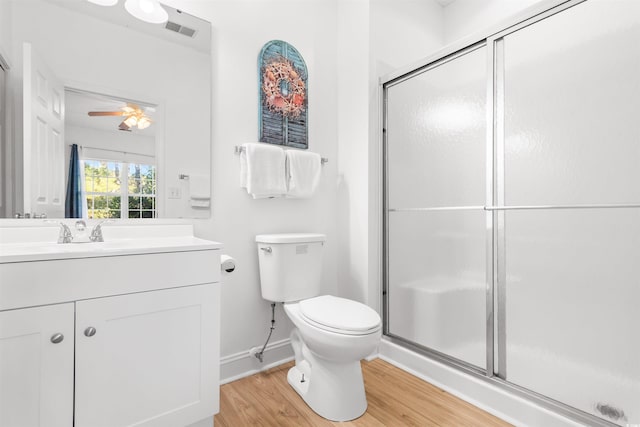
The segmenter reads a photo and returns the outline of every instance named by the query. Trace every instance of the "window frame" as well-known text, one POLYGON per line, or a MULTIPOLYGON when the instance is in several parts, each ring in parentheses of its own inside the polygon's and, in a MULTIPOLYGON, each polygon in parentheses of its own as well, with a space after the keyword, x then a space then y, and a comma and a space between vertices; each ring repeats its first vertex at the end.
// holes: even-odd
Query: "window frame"
MULTIPOLYGON (((110 209, 108 205, 109 198, 120 198, 119 217, 106 216, 106 218, 133 219, 157 218, 158 214, 157 197, 157 166, 151 163, 131 162, 123 160, 115 160, 95 158, 83 158, 83 196, 87 206, 87 217, 92 218, 95 211, 117 212, 117 209, 110 209), (119 169, 119 192, 99 191, 89 191, 87 187, 88 179, 86 175, 86 162, 97 162, 100 164, 117 164, 119 169), (153 170, 153 193, 132 193, 129 188, 130 178, 130 167, 134 165, 147 166, 153 170), (89 204, 90 198, 103 197, 107 200, 107 207, 103 209, 97 209, 89 204), (153 207, 150 209, 142 209, 142 197, 153 198, 153 207), (139 198, 139 206, 137 209, 128 207, 131 196, 139 198), (139 212, 141 216, 135 217, 130 217, 130 212, 139 212), (143 212, 150 212, 153 214, 149 217, 143 217, 143 212)), ((107 176, 106 179, 113 179, 113 176, 107 176)), ((92 180, 99 176, 93 176, 92 180)))

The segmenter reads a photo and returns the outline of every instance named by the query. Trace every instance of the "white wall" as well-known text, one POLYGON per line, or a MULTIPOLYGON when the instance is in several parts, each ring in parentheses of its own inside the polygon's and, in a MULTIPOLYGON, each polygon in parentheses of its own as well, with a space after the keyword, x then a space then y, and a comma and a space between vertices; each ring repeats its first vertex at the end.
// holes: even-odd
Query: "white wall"
POLYGON ((0 1, 0 53, 7 56, 11 56, 11 38, 12 25, 11 14, 12 6, 11 2, 5 1, 0 1))
MULTIPOLYGON (((369 237, 371 196, 369 159, 377 147, 371 145, 369 133, 371 106, 377 111, 377 81, 379 74, 414 60, 441 46, 442 38, 441 8, 431 1, 305 0, 274 0, 267 2, 255 0, 220 0, 208 2, 184 0, 171 0, 166 3, 213 22, 214 57, 212 166, 213 180, 213 211, 211 220, 197 222, 196 229, 199 236, 224 242, 225 251, 238 259, 238 270, 224 279, 222 315, 222 376, 230 372, 224 361, 243 356, 250 347, 261 345, 266 338, 270 317, 269 303, 261 299, 255 234, 294 231, 312 231, 326 233, 324 277, 326 292, 366 301, 377 308, 380 283, 368 271, 380 265, 376 258, 372 264, 369 258, 377 249, 369 237), (309 148, 330 159, 324 167, 318 193, 312 200, 253 200, 238 185, 239 164, 233 146, 247 142, 255 142, 258 134, 258 117, 257 57, 262 45, 271 39, 282 39, 294 45, 306 60, 309 71, 309 148), (396 43, 387 40, 381 48, 378 41, 386 37, 395 38, 396 43), (420 19, 429 24, 420 30, 420 19)), ((279 323, 271 341, 287 338, 291 327, 279 306, 276 316, 279 323)))
POLYGON ((368 217, 367 192, 368 148, 369 80, 370 76, 369 63, 371 52, 369 47, 370 19, 370 2, 366 0, 339 0, 338 5, 338 42, 336 46, 338 57, 338 105, 338 110, 335 118, 338 124, 338 180, 337 185, 338 197, 337 216, 339 235, 338 258, 338 271, 339 295, 363 302, 368 302, 368 283, 367 258, 369 247, 367 231, 368 217))
POLYGON ((535 4, 547 2, 545 0, 457 0, 444 8, 444 35, 445 43, 449 44, 474 33, 493 26, 510 17, 535 4))
MULTIPOLYGON (((271 1, 243 0, 201 1, 175 0, 167 3, 213 22, 213 133, 212 144, 213 206, 211 219, 197 222, 196 231, 199 236, 222 242, 224 251, 237 259, 237 270, 231 275, 225 276, 222 291, 222 377, 230 373, 230 368, 224 364, 230 357, 244 355, 250 347, 262 345, 268 333, 270 317, 269 303, 261 298, 255 235, 263 233, 317 231, 327 235, 323 275, 326 293, 335 293, 337 278, 336 188, 338 156, 336 47, 337 1, 317 0, 275 0, 271 1), (234 146, 248 142, 258 142, 258 55, 263 45, 273 39, 284 40, 296 47, 307 63, 309 74, 309 149, 329 159, 322 169, 322 175, 318 191, 312 199, 253 199, 239 185, 239 158, 234 152, 234 146)), ((292 328, 279 305, 276 314, 277 322, 272 342, 287 338, 292 328)), ((256 359, 251 359, 249 366, 260 367, 256 359)))
MULTIPOLYGON (((109 152, 131 153, 136 157, 136 155, 142 155, 140 161, 147 161, 151 163, 155 163, 156 147, 155 139, 151 136, 119 131, 109 131, 93 128, 65 125, 65 165, 69 165, 70 149, 71 144, 76 144, 85 148, 92 148, 109 152)), ((112 156, 117 153, 111 153, 112 156)))
POLYGON ((376 80, 381 76, 400 67, 404 66, 430 54, 442 47, 445 28, 443 21, 443 9, 435 0, 371 0, 371 19, 370 46, 372 54, 372 59, 375 63, 374 76, 376 80))

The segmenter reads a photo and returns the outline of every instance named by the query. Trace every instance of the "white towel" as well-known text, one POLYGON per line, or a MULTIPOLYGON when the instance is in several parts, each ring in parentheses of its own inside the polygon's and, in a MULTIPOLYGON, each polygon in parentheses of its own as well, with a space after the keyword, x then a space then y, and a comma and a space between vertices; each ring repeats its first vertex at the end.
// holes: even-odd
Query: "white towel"
POLYGON ((210 206, 210 199, 202 199, 192 198, 191 197, 190 202, 191 207, 196 208, 202 209, 203 208, 209 208, 210 206))
POLYGON ((242 146, 245 148, 240 152, 240 184, 241 188, 247 188, 247 181, 248 171, 246 150, 246 144, 242 146))
POLYGON ((281 148, 266 144, 248 143, 243 145, 244 149, 241 153, 241 186, 245 186, 248 192, 255 199, 273 197, 283 197, 286 192, 285 152, 281 148), (246 168, 242 165, 246 163, 246 168))
POLYGON ((296 198, 310 198, 315 191, 319 183, 321 171, 321 158, 319 154, 311 152, 288 150, 286 154, 288 185, 287 197, 296 198))
POLYGON ((191 198, 200 199, 210 199, 210 183, 209 176, 205 175, 189 174, 189 190, 191 198))
POLYGON ((189 189, 190 203, 192 207, 201 208, 208 208, 210 205, 210 180, 208 175, 203 175, 189 174, 189 189))

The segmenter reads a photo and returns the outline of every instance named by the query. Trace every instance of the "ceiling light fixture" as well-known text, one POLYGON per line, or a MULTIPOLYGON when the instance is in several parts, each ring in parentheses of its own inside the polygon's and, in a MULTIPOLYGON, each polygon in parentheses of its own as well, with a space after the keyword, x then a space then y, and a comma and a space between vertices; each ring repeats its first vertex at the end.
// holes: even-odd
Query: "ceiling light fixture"
MULTIPOLYGON (((162 6, 158 0, 126 0, 124 5, 126 10, 134 17, 148 23, 157 24, 165 24, 168 20, 168 13, 162 6)), ((87 0, 90 2, 102 6, 112 6, 117 4, 119 0, 87 0)))
MULTIPOLYGON (((118 128, 121 130, 131 130, 131 128, 136 127, 141 130, 148 128, 153 122, 153 121, 150 117, 146 115, 145 111, 135 104, 128 103, 125 107, 121 107, 121 111, 89 111, 88 115, 92 117, 109 116, 117 116, 124 117, 118 128)), ((155 109, 151 107, 147 107, 150 112, 155 112, 155 109)))
POLYGON ((88 1, 97 5, 104 6, 112 6, 118 3, 118 0, 88 0, 88 1))
POLYGON ((125 124, 130 128, 137 125, 138 119, 136 116, 137 115, 130 115, 122 122, 125 124))
POLYGON ((143 115, 143 116, 138 119, 137 122, 137 126, 139 130, 145 129, 150 126, 152 122, 151 121, 148 117, 143 115))
POLYGON ((168 13, 162 6, 158 0, 125 0, 125 8, 130 14, 139 19, 146 22, 156 24, 162 24, 168 21, 168 13))

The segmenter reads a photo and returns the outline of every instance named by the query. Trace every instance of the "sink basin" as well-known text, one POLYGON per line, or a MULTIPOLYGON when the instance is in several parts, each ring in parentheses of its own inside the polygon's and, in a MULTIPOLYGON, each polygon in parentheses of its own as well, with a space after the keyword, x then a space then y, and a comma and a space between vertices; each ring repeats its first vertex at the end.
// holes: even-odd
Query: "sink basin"
POLYGON ((59 226, 55 225, 16 220, 0 220, 0 264, 18 262, 129 255, 133 254, 194 251, 200 250, 221 249, 221 244, 193 237, 193 225, 177 220, 155 220, 151 222, 122 220, 103 228, 105 242, 73 243, 57 244, 59 226))

